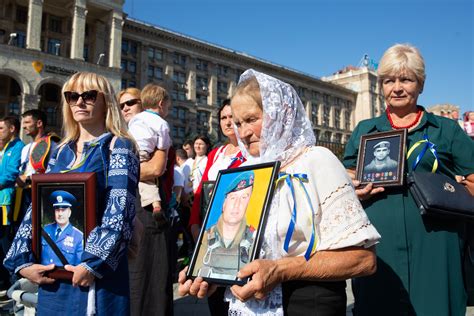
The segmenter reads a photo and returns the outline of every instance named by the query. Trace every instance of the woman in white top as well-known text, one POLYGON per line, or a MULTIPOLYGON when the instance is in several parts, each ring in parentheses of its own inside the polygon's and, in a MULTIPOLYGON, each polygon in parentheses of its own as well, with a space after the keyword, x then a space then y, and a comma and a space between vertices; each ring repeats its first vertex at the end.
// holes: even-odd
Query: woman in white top
POLYGON ((198 188, 205 170, 207 162, 207 155, 211 146, 210 141, 208 137, 204 135, 200 135, 195 138, 194 142, 194 146, 195 156, 192 167, 190 177, 191 175, 191 180, 193 187, 194 194, 198 188))
MULTIPOLYGON (((321 147, 314 147, 315 139, 311 125, 300 99, 290 85, 259 72, 248 70, 241 77, 231 104, 233 119, 238 131, 238 137, 244 144, 243 152, 247 159, 246 165, 277 160, 281 162, 282 179, 290 179, 277 182, 265 229, 261 255, 262 259, 255 260, 240 270, 239 278, 252 277, 244 286, 232 286, 225 296, 230 302, 229 315, 248 315, 263 314, 268 315, 299 314, 336 315, 345 314, 345 279, 374 273, 376 268, 376 258, 373 247, 381 237, 370 223, 354 191, 351 180, 342 165, 330 151, 321 147), (289 229, 290 223, 294 223, 293 232, 289 229)), ((180 294, 189 294, 202 297, 215 289, 200 278, 186 281, 184 269, 180 274, 180 294)))

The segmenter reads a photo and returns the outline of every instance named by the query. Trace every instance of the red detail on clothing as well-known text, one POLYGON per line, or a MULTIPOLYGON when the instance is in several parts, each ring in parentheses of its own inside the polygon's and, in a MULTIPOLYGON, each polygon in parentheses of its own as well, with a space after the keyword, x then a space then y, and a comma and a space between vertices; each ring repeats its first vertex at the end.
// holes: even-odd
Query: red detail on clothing
MULTIPOLYGON (((194 199, 191 211, 189 223, 189 227, 196 224, 201 226, 203 218, 202 220, 200 217, 201 193, 202 189, 202 183, 209 180, 208 176, 208 172, 211 167, 215 161, 216 155, 222 149, 223 145, 219 147, 215 148, 208 154, 208 158, 206 166, 200 183, 194 195, 194 199)), ((237 168, 245 161, 240 150, 236 156, 237 159, 230 164, 228 168, 237 168)))
POLYGON ((390 106, 387 106, 386 110, 386 114, 390 123, 391 127, 395 129, 409 129, 417 124, 418 124, 419 121, 421 117, 422 111, 419 107, 417 110, 417 114, 415 119, 413 122, 406 126, 398 126, 394 124, 390 114, 390 106))

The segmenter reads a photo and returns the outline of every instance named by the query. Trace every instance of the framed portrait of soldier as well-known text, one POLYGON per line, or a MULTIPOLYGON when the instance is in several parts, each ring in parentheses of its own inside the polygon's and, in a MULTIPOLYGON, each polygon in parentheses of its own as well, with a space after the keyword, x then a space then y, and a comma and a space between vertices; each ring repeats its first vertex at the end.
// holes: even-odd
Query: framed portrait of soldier
POLYGON ((399 186, 403 185, 404 177, 405 154, 407 130, 405 129, 369 134, 362 136, 360 141, 359 152, 356 171, 356 179, 360 181, 361 185, 372 183, 374 187, 386 186, 399 186))
POLYGON ((246 280, 237 278, 238 271, 244 266, 258 257, 264 227, 274 188, 274 184, 278 176, 279 162, 274 162, 220 171, 214 185, 201 230, 190 264, 187 274, 188 278, 202 277, 206 280, 215 284, 229 285, 236 284, 244 284, 246 280))
POLYGON ((81 258, 87 237, 96 225, 96 173, 64 173, 60 174, 50 173, 48 174, 38 174, 32 176, 32 249, 37 262, 44 265, 55 264, 55 269, 47 275, 56 279, 72 279, 72 273, 64 269, 65 264, 75 266, 81 263, 81 258))

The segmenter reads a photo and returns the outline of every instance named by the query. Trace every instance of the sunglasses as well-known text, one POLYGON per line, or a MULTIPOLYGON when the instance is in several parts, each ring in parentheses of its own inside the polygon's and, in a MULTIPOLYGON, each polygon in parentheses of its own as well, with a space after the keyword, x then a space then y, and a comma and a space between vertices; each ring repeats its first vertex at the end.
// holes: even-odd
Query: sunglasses
POLYGON ((67 103, 71 106, 72 106, 76 105, 79 98, 83 98, 82 99, 85 104, 91 105, 95 104, 97 97, 99 92, 96 90, 90 90, 84 92, 80 94, 76 92, 68 91, 64 92, 64 96, 67 103))
POLYGON ((130 100, 123 102, 119 104, 120 106, 120 108, 122 111, 125 106, 126 106, 130 107, 135 105, 141 101, 138 99, 130 99, 130 100))

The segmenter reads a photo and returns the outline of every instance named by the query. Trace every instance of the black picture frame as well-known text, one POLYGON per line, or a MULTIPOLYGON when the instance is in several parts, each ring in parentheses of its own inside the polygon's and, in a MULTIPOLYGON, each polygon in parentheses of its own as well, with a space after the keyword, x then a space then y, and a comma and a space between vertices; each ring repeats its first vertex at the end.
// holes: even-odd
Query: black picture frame
POLYGON ((237 278, 237 272, 246 264, 257 258, 260 250, 266 220, 280 166, 280 162, 272 162, 219 171, 211 198, 187 273, 187 277, 193 279, 199 276, 210 283, 224 285, 245 284, 247 280, 237 278), (232 240, 221 236, 232 235, 232 227, 239 227, 232 240), (228 210, 225 216, 223 210, 228 210), (237 237, 239 242, 235 243, 237 237))
POLYGON ((404 182, 404 172, 406 149, 406 144, 407 130, 404 129, 369 134, 361 136, 357 163, 356 174, 356 178, 362 186, 372 182, 374 187, 389 187, 402 186, 404 182))
POLYGON ((202 185, 201 191, 200 202, 200 218, 204 218, 208 208, 211 201, 211 200, 213 189, 216 183, 216 181, 204 181, 200 184, 202 185))
POLYGON ((32 248, 34 256, 37 262, 43 264, 55 263, 56 267, 48 276, 55 279, 63 279, 68 280, 72 279, 72 273, 64 269, 64 259, 68 264, 75 265, 80 264, 80 256, 84 249, 87 237, 96 226, 96 173, 91 172, 87 173, 58 173, 38 174, 32 175, 32 248), (64 229, 59 232, 55 230, 62 225, 64 229), (64 256, 57 255, 55 251, 59 251, 64 256))

